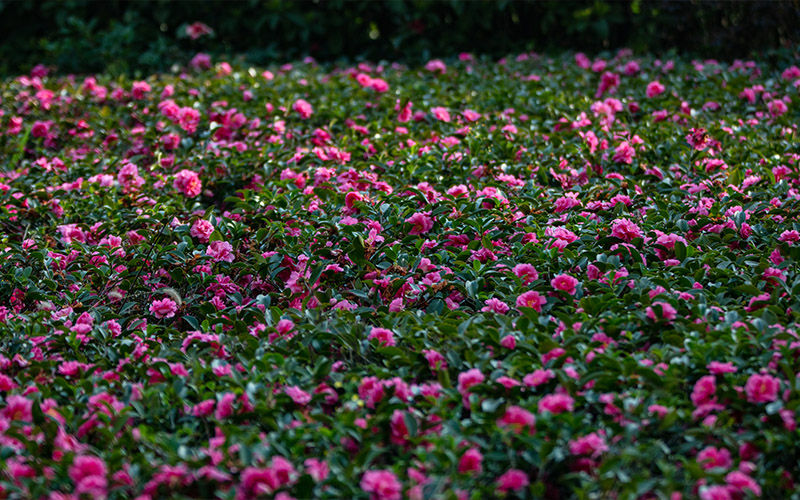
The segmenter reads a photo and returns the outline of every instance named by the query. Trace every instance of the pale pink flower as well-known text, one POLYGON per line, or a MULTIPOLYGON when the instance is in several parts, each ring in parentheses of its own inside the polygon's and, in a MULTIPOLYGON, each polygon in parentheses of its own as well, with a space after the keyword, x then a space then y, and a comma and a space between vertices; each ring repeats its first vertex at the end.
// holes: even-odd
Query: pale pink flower
POLYGON ((395 345, 394 335, 392 331, 384 328, 372 328, 372 329, 368 336, 369 340, 377 339, 379 345, 383 347, 391 346, 395 345))
POLYGON ((510 309, 508 305, 496 298, 491 298, 485 301, 485 306, 481 310, 481 312, 493 312, 499 314, 505 314, 510 309))

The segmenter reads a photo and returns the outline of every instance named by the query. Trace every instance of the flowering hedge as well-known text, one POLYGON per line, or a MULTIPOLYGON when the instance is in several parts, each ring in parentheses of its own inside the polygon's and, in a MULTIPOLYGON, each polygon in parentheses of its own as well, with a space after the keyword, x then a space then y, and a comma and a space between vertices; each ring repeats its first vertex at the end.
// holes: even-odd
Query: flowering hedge
POLYGON ((475 498, 797 498, 799 378, 800 250, 797 129, 800 68, 744 62, 659 61, 622 52, 594 62, 583 56, 548 59, 530 53, 494 63, 467 56, 418 68, 364 64, 347 68, 318 67, 311 61, 266 70, 215 64, 200 53, 183 72, 133 81, 102 76, 50 78, 42 66, 1 86, 0 342, 0 498, 475 498))

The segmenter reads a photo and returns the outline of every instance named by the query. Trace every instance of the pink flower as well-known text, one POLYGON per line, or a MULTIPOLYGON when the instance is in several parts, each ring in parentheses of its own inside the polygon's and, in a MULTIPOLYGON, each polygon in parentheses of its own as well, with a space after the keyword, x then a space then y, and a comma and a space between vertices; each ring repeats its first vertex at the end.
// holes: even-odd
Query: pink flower
POLYGON ((709 446, 698 453, 697 461, 704 469, 721 468, 727 469, 731 467, 732 463, 730 451, 723 448, 717 448, 709 446))
POLYGON ((750 490, 756 498, 761 496, 761 488, 754 479, 743 472, 739 471, 733 471, 725 476, 725 480, 729 487, 733 489, 739 493, 744 494, 744 490, 750 490))
POLYGON ((361 488, 366 492, 371 494, 371 500, 400 500, 402 497, 402 485, 394 473, 388 470, 371 470, 365 472, 360 483, 361 488))
POLYGON ((292 109, 300 115, 304 119, 308 119, 313 113, 313 109, 310 103, 302 99, 299 99, 293 104, 292 109))
POLYGON ((377 339, 380 346, 384 347, 391 346, 395 346, 395 342, 392 331, 384 328, 372 328, 372 329, 368 336, 368 340, 377 339))
POLYGON ((447 69, 446 64, 442 61, 438 59, 433 59, 435 60, 428 61, 425 66, 425 69, 431 72, 439 72, 443 75, 447 69))
POLYGON ((422 351, 427 361, 428 361, 430 370, 434 372, 447 367, 447 364, 443 355, 437 351, 429 349, 426 349, 422 351))
POLYGON ((177 173, 173 183, 173 187, 184 195, 191 198, 195 197, 202 192, 202 183, 198 174, 190 170, 184 169, 177 173))
POLYGON ((595 432, 571 441, 569 443, 570 452, 574 455, 589 455, 595 458, 609 449, 603 437, 595 432))
POLYGON ((780 387, 780 383, 778 378, 767 375, 753 374, 748 379, 745 386, 745 391, 748 401, 754 403, 764 403, 774 401, 778 398, 778 392, 780 387))
POLYGON ((539 403, 539 411, 547 411, 554 414, 565 412, 565 411, 572 412, 574 408, 574 399, 570 396, 566 394, 549 394, 542 398, 539 403))
POLYGON ((221 241, 214 241, 206 248, 206 255, 210 256, 214 261, 219 262, 223 261, 226 262, 233 262, 234 259, 233 248, 230 243, 221 241))
POLYGON ((207 243, 209 238, 214 231, 214 227, 210 221, 203 219, 199 219, 195 221, 190 230, 190 236, 197 238, 202 242, 207 243))
MULTIPOLYGON (((666 302, 660 301, 656 301, 651 305, 660 307, 661 311, 658 316, 659 319, 662 319, 667 321, 671 321, 677 317, 677 312, 674 307, 670 304, 666 302)), ((652 306, 648 306, 646 309, 646 313, 647 317, 653 321, 657 321, 656 313, 652 306)))
POLYGON ((503 474, 497 481, 497 488, 499 492, 517 491, 528 486, 529 480, 527 476, 523 471, 516 469, 511 469, 503 474))
POLYGON ((695 383, 691 397, 691 399, 695 406, 699 406, 707 404, 713 401, 713 397, 716 391, 716 383, 714 375, 709 375, 702 377, 695 383))
POLYGON ((643 234, 640 228, 636 224, 629 220, 624 218, 617 219, 612 222, 612 228, 611 235, 624 241, 629 242, 636 238, 642 238, 643 234))
POLYGON ((786 105, 783 101, 779 99, 775 99, 768 103, 768 109, 770 113, 773 117, 777 117, 782 115, 787 112, 788 109, 786 105))
POLYGON ((712 361, 707 365, 707 369, 713 374, 736 373, 737 369, 732 362, 726 362, 724 363, 716 361, 712 361))
POLYGON ((496 298, 492 298, 485 301, 485 306, 481 310, 481 312, 493 312, 499 314, 504 314, 510 309, 508 305, 496 298))
POLYGON ((445 122, 450 122, 451 118, 449 113, 446 108, 440 107, 435 107, 431 109, 431 113, 439 120, 445 122))
POLYGON ((700 489, 700 500, 732 500, 732 497, 727 486, 715 485, 708 487, 704 487, 700 489))
POLYGON ((312 396, 308 393, 296 386, 288 386, 284 388, 283 392, 289 396, 293 401, 295 403, 301 406, 307 405, 311 400, 312 396))
POLYGON ((573 296, 576 292, 576 288, 579 283, 577 279, 573 277, 566 274, 562 274, 555 277, 551 282, 551 286, 557 290, 563 291, 573 296))
POLYGON ((215 413, 215 417, 217 420, 221 420, 225 419, 233 414, 233 404, 236 398, 235 394, 228 392, 223 395, 217 404, 215 413))
POLYGON ((463 474, 473 473, 480 474, 482 471, 482 463, 483 457, 479 450, 475 448, 471 448, 462 455, 458 467, 458 473, 463 474))
POLYGON ((538 279, 539 275, 537 271, 533 265, 529 264, 517 264, 513 269, 514 274, 521 279, 524 285, 528 285, 532 282, 538 279))
POLYGON ((32 411, 33 405, 33 401, 21 395, 11 395, 6 398, 6 406, 2 412, 4 418, 13 421, 32 422, 33 418, 32 411))
POLYGON ((546 383, 551 379, 555 378, 555 374, 552 370, 548 369, 538 369, 533 372, 527 375, 523 378, 523 382, 526 386, 531 387, 537 387, 546 383))
POLYGON ((542 312, 542 306, 546 304, 546 298, 542 296, 536 291, 529 291, 522 294, 517 298, 516 302, 516 306, 519 310, 524 307, 528 307, 533 309, 538 312, 542 312))
POLYGON ((500 344, 503 347, 511 350, 515 349, 516 345, 516 338, 512 335, 510 334, 505 336, 501 339, 500 344))
POLYGON ((412 224, 412 228, 408 235, 416 235, 428 233, 433 228, 433 220, 426 214, 418 212, 407 218, 404 222, 412 224))
POLYGON ((191 24, 186 27, 186 35, 190 37, 193 41, 203 36, 213 34, 213 30, 207 25, 203 23, 198 21, 191 24))
POLYGON ((631 164, 632 160, 635 155, 635 150, 627 141, 623 141, 615 150, 615 154, 613 156, 613 161, 620 163, 631 164))
POLYGON ((197 53, 191 60, 190 64, 193 68, 198 70, 205 69, 209 69, 211 66, 211 58, 208 54, 202 53, 197 53))
POLYGON ((787 230, 782 232, 779 238, 779 241, 784 242, 792 243, 796 242, 800 240, 800 232, 793 230, 787 230))
POLYGON ((92 476, 100 476, 105 477, 107 474, 107 468, 105 463, 101 458, 88 455, 80 455, 75 457, 72 464, 69 469, 69 476, 76 484, 79 483, 86 478, 92 476))
POLYGON ((169 318, 174 317, 177 310, 177 304, 172 300, 168 298, 163 299, 159 300, 154 300, 149 309, 150 312, 155 315, 157 319, 165 318, 169 318))
POLYGON ((646 95, 649 99, 657 96, 663 93, 665 89, 664 85, 657 81, 651 81, 647 86, 646 91, 646 95))
POLYGON ((468 394, 468 389, 475 385, 482 383, 486 379, 479 369, 472 369, 465 372, 460 373, 458 377, 458 391, 464 396, 468 394))
POLYGON ((502 417, 497 420, 498 427, 509 427, 514 433, 519 434, 526 430, 531 435, 535 429, 535 418, 532 413, 518 406, 509 406, 502 417))
POLYGON ((319 482, 323 481, 328 478, 329 472, 329 467, 327 463, 323 460, 312 458, 308 458, 304 463, 306 470, 315 482, 319 482))

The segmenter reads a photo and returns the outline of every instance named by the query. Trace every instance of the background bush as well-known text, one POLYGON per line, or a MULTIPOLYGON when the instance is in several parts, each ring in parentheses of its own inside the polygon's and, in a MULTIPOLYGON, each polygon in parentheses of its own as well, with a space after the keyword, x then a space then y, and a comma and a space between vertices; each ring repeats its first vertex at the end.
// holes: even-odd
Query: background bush
POLYGON ((525 50, 540 51, 566 49, 594 52, 621 47, 657 52, 672 49, 713 57, 730 58, 748 56, 754 51, 795 44, 800 30, 800 1, 745 2, 603 1, 544 2, 540 1, 468 1, 395 0, 383 2, 252 0, 243 1, 173 2, 164 0, 122 1, 51 0, 32 2, 0 0, 0 74, 23 72, 38 63, 56 66, 62 72, 118 72, 163 70, 199 50, 213 54, 242 54, 254 64, 310 56, 320 59, 387 59, 414 62, 461 51, 498 55, 525 50), (192 41, 184 35, 186 23, 204 21, 216 31, 215 37, 192 41))

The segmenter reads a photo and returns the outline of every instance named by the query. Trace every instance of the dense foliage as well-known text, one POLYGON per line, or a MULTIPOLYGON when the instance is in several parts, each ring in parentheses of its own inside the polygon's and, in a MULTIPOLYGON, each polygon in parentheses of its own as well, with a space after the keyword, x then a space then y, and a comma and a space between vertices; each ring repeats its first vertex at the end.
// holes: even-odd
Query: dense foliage
POLYGON ((673 49, 718 58, 752 57, 753 50, 761 53, 782 46, 800 43, 800 0, 771 0, 766 2, 644 0, 625 1, 593 0, 396 0, 374 1, 327 0, 206 0, 202 2, 164 0, 0 0, 0 74, 15 75, 38 63, 54 66, 62 73, 104 72, 115 76, 135 71, 150 72, 167 70, 175 60, 201 50, 217 57, 234 54, 245 57, 250 64, 265 64, 310 56, 322 61, 365 58, 371 60, 385 59, 413 64, 465 50, 498 56, 514 51, 584 50, 591 53, 623 47, 659 53, 673 49), (213 36, 197 38, 186 36, 185 27, 199 20, 214 28, 213 36))
POLYGON ((48 76, 44 67, 0 84, 0 226, 0 498, 460 498, 800 498, 797 492, 800 318, 797 103, 800 68, 745 62, 658 60, 621 52, 592 61, 582 55, 551 59, 528 53, 494 62, 463 55, 412 69, 398 64, 332 68, 307 61, 264 70, 211 61, 201 53, 183 70, 135 81, 101 75, 79 79, 48 76))

